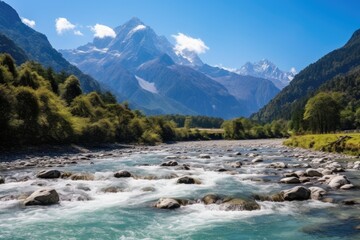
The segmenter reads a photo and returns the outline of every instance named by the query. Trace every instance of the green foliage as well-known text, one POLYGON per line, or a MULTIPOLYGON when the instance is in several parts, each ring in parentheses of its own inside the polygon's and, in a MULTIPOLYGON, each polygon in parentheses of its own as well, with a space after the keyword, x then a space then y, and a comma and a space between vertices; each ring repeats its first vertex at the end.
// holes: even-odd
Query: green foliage
POLYGON ((305 107, 304 120, 308 121, 311 131, 317 133, 326 133, 334 131, 338 128, 340 120, 340 108, 339 101, 337 98, 336 94, 332 93, 326 93, 322 92, 311 98, 310 98, 305 107))
POLYGON ((194 116, 174 115, 164 115, 163 118, 168 121, 171 121, 175 122, 178 127, 183 127, 188 128, 186 127, 193 128, 220 128, 224 120, 220 118, 211 117, 205 116, 194 116))
POLYGON ((79 80, 73 75, 70 75, 60 87, 61 89, 61 97, 66 101, 68 105, 70 105, 73 99, 82 94, 82 90, 81 89, 79 80))

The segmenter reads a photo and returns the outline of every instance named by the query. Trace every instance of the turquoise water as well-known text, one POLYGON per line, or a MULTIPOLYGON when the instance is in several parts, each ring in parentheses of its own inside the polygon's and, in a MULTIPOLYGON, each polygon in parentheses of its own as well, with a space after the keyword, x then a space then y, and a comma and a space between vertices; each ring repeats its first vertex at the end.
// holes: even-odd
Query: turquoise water
MULTIPOLYGON (((257 151, 265 160, 264 164, 246 165, 239 169, 233 169, 232 174, 214 171, 222 167, 229 168, 227 162, 250 159, 245 156, 229 157, 223 148, 211 146, 207 151, 211 154, 211 159, 201 159, 197 157, 202 149, 191 147, 185 150, 177 145, 163 150, 133 153, 121 158, 95 160, 93 165, 88 162, 63 168, 60 170, 78 172, 90 172, 95 174, 95 181, 49 180, 40 180, 33 177, 39 169, 6 172, 7 183, 0 186, 0 196, 19 195, 23 193, 30 193, 42 186, 54 187, 60 195, 61 201, 59 205, 44 207, 22 207, 18 200, 0 201, 0 239, 360 239, 359 230, 353 229, 360 224, 359 207, 339 205, 314 201, 274 203, 270 202, 259 202, 262 210, 254 211, 224 211, 217 205, 204 205, 199 203, 182 207, 171 211, 152 208, 152 204, 162 197, 170 197, 198 199, 208 193, 214 193, 239 197, 250 197, 254 194, 270 194, 293 186, 277 184, 276 170, 265 169, 267 162, 282 160, 295 163, 295 158, 285 156, 275 147, 265 147, 257 151), (180 150, 179 156, 188 156, 188 159, 178 159, 178 163, 188 163, 191 167, 191 171, 177 170, 173 167, 159 167, 165 156, 173 155, 180 150), (202 184, 196 185, 176 185, 177 178, 167 179, 171 174, 176 176, 191 175, 201 180, 202 184), (113 172, 124 169, 134 174, 139 178, 117 179, 112 177, 113 172), (105 193, 101 190, 111 186, 119 187, 122 191, 117 193, 105 193), (270 182, 251 181, 250 178, 268 178, 270 182), (157 176, 157 180, 141 179, 148 175, 157 176), (29 180, 18 183, 14 180, 28 176, 29 180), (143 187, 151 187, 155 190, 151 192, 143 191, 143 187), (147 163, 151 166, 140 166, 147 163)), ((236 145, 231 150, 250 153, 250 149, 236 145)))

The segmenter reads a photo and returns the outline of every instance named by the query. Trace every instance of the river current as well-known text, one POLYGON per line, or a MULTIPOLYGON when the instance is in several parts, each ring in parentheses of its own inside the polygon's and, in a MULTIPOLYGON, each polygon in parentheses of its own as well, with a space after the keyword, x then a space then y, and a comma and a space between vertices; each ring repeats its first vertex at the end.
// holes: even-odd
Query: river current
MULTIPOLYGON (((281 146, 278 140, 257 141, 217 141, 182 143, 158 146, 146 149, 130 151, 118 157, 98 158, 55 169, 65 172, 81 172, 94 174, 94 180, 48 179, 38 179, 35 174, 43 168, 32 168, 5 171, 0 174, 4 176, 6 183, 0 185, 0 239, 287 239, 360 239, 360 230, 355 228, 360 225, 360 204, 348 206, 341 203, 343 199, 360 199, 358 190, 329 190, 326 196, 337 200, 330 203, 317 200, 282 202, 258 201, 261 209, 252 211, 228 211, 215 204, 205 205, 199 201, 204 195, 211 193, 240 198, 252 198, 254 194, 268 195, 303 184, 286 184, 278 182, 284 173, 302 169, 295 164, 304 163, 305 158, 327 157, 327 154, 291 149, 281 146), (48 187, 56 189, 60 196, 59 204, 48 206, 23 206, 21 199, 22 194, 28 195, 41 187, 48 187), (171 210, 154 208, 154 202, 163 197, 191 199, 196 203, 171 210), (190 176, 200 180, 201 184, 177 184, 177 179, 183 176, 190 176), (269 163, 282 161, 290 166, 285 169, 274 169, 268 168, 269 163), (128 171, 135 177, 127 178, 114 178, 114 173, 120 170, 128 171), (159 164, 169 161, 171 157, 180 164, 174 167, 164 167, 159 164), (257 155, 263 158, 262 162, 252 163, 251 160, 257 155), (244 164, 239 168, 233 168, 231 164, 238 161, 244 164), (190 170, 178 169, 183 164, 189 165, 190 170), (200 158, 200 154, 208 154, 211 158, 200 158), (218 171, 224 169, 229 171, 218 171)), ((349 179, 356 186, 359 182, 359 171, 345 171, 349 179)))

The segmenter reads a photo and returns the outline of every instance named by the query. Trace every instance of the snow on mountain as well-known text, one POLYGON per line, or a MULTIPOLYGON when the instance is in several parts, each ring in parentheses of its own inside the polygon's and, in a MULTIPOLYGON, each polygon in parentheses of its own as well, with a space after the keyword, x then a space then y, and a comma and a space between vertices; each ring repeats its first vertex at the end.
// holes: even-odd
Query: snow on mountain
POLYGON ((241 75, 245 75, 263 78, 270 80, 280 89, 285 88, 283 87, 287 86, 297 73, 295 68, 290 68, 292 69, 288 72, 283 71, 278 68, 275 64, 270 61, 266 59, 265 59, 260 60, 260 61, 252 63, 248 62, 239 69, 235 70, 235 72, 241 75))
POLYGON ((149 92, 157 94, 158 92, 157 87, 156 89, 155 83, 152 83, 145 80, 135 75, 135 77, 138 81, 139 84, 141 88, 149 92))

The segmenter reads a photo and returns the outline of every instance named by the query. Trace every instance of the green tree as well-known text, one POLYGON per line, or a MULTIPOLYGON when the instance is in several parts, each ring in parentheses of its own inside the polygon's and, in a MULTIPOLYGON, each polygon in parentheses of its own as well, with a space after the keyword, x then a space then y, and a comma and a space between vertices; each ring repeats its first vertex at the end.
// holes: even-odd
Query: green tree
POLYGON ((73 99, 82 94, 82 90, 81 89, 79 80, 73 75, 70 75, 61 86, 61 95, 62 97, 67 103, 69 106, 73 99))
POLYGON ((340 106, 336 98, 336 95, 332 93, 321 92, 316 95, 308 100, 305 107, 304 120, 308 121, 309 125, 311 131, 317 133, 326 133, 334 131, 338 128, 340 121, 340 106))

